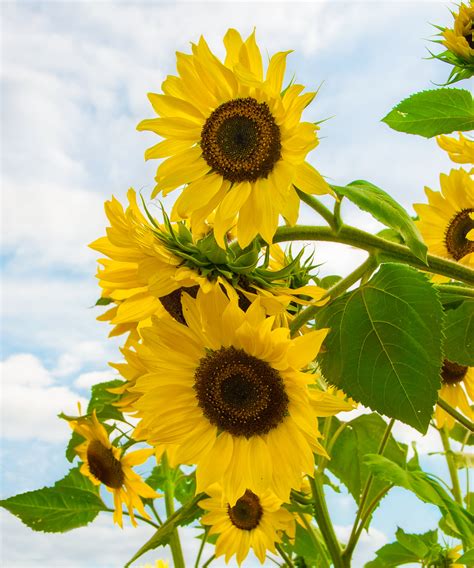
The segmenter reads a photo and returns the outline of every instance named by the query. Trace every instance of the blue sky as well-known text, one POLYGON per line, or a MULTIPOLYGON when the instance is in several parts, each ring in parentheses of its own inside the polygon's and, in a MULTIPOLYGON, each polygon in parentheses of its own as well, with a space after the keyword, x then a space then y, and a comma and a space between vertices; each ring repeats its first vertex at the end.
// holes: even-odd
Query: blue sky
MULTIPOLYGON (((216 52, 223 54, 221 39, 229 26, 248 34, 256 25, 257 37, 264 54, 293 48, 286 72, 313 91, 323 84, 306 117, 309 121, 332 117, 321 125, 321 144, 310 156, 315 166, 335 183, 344 184, 354 179, 368 179, 396 197, 412 214, 411 203, 424 201, 423 185, 438 188, 438 175, 452 166, 434 141, 395 133, 379 121, 400 99, 444 81, 449 70, 439 62, 425 60, 433 23, 451 22, 447 2, 250 2, 190 3, 65 2, 7 2, 2 4, 2 242, 2 297, 3 325, 2 342, 3 410, 1 454, 3 463, 2 494, 6 496, 52 484, 69 468, 63 454, 69 428, 55 417, 58 411, 73 412, 77 401, 87 399, 89 385, 114 376, 106 362, 118 360, 117 342, 106 340, 107 326, 95 321, 96 312, 91 308, 99 293, 94 277, 96 256, 86 245, 105 232, 103 202, 113 194, 122 200, 130 185, 150 195, 156 164, 143 162, 143 150, 155 142, 154 135, 135 132, 137 122, 152 115, 145 93, 159 90, 163 78, 175 70, 175 50, 185 51, 202 33, 216 52)), ((4 515, 3 566, 112 567, 124 562, 146 538, 147 528, 127 529, 123 540, 109 517, 100 518, 98 524, 61 537, 33 534, 10 515, 4 515)), ((374 517, 373 530, 364 536, 355 565, 362 565, 378 547, 391 539, 398 523, 406 530, 424 530, 435 527, 437 512, 400 490, 386 498, 374 517)), ((365 255, 328 243, 315 249, 324 274, 349 272, 365 255)), ((355 508, 350 496, 328 495, 341 538, 346 536, 355 508)), ((420 442, 424 461, 432 472, 445 474, 440 458, 427 453, 440 450, 435 432, 420 442)), ((347 206, 344 212, 347 221, 373 231, 380 226, 369 217, 347 206)), ((404 442, 418 437, 408 427, 399 426, 396 434, 404 442)), ((301 211, 302 222, 313 222, 307 211, 301 211)), ((196 547, 186 532, 186 549, 196 547)))

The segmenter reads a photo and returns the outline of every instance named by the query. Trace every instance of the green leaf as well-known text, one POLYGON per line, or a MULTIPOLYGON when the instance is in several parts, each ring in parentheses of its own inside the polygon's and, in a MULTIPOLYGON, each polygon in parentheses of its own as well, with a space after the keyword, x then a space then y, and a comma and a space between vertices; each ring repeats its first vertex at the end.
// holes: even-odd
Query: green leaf
POLYGON ((318 281, 318 285, 322 288, 327 289, 331 288, 333 286, 342 279, 342 277, 338 275, 329 275, 322 278, 318 281))
MULTIPOLYGON (((454 426, 448 432, 450 437, 455 440, 464 445, 474 446, 474 434, 470 432, 467 428, 456 422, 454 426)), ((470 407, 474 410, 474 406, 470 407)))
MULTIPOLYGON (((328 462, 328 468, 347 488, 357 503, 359 503, 362 490, 370 472, 364 461, 365 454, 377 452, 387 425, 379 415, 374 414, 360 416, 347 423, 339 435, 331 450, 331 458, 328 462)), ((401 465, 405 464, 407 448, 399 446, 391 434, 385 450, 386 455, 395 462, 401 465)), ((378 493, 388 483, 375 480, 372 485, 371 495, 378 493)), ((337 418, 333 417, 331 421, 331 430, 330 439, 341 424, 337 418)))
POLYGON ((446 314, 444 350, 446 359, 467 366, 474 366, 474 300, 466 300, 456 309, 447 310, 446 314))
POLYGON ((437 543, 439 533, 435 530, 420 534, 407 534, 399 527, 396 534, 397 538, 397 542, 391 543, 384 546, 376 552, 377 558, 369 563, 365 564, 365 568, 383 568, 394 567, 413 562, 417 563, 427 559, 438 558, 442 548, 437 543))
POLYGON ((87 478, 80 473, 78 468, 73 468, 66 477, 59 481, 52 487, 46 487, 39 490, 31 491, 0 501, 0 505, 19 518, 26 525, 35 531, 52 532, 65 532, 88 524, 93 521, 99 512, 107 509, 98 493, 98 488, 87 478))
POLYGON ((470 92, 464 89, 440 88, 440 89, 424 91, 412 95, 398 104, 381 120, 396 131, 419 135, 428 138, 441 134, 447 134, 457 131, 469 131, 474 129, 474 107, 473 98, 470 92))
POLYGON ((368 454, 365 458, 365 462, 375 476, 383 480, 412 491, 417 497, 423 501, 437 506, 445 517, 449 526, 456 529, 459 535, 462 535, 468 541, 474 537, 474 516, 455 502, 448 494, 444 488, 433 478, 421 471, 408 471, 403 469, 397 464, 385 457, 380 455, 368 454))
POLYGON ((374 410, 407 423, 424 434, 427 430, 440 387, 440 378, 443 311, 435 291, 425 276, 411 268, 396 264, 384 264, 367 284, 333 301, 318 313, 317 328, 331 328, 325 342, 325 351, 319 357, 324 376, 331 383, 345 391, 349 396, 374 410))
POLYGON ((415 554, 419 559, 424 558, 429 551, 429 549, 422 538, 416 534, 409 534, 404 532, 402 528, 398 527, 396 534, 397 541, 408 550, 415 554))
POLYGON ((91 398, 88 405, 87 412, 89 415, 94 409, 100 421, 111 419, 123 421, 123 415, 117 407, 112 404, 120 399, 120 395, 109 392, 109 389, 119 387, 123 385, 124 381, 117 379, 97 384, 92 386, 91 393, 91 398))
POLYGON ((466 553, 456 560, 456 564, 462 564, 470 566, 470 565, 474 563, 474 548, 469 549, 466 553))
POLYGON ((337 193, 346 197, 354 203, 362 210, 368 212, 377 220, 387 226, 395 230, 402 236, 403 240, 417 258, 425 262, 427 258, 427 248, 423 241, 422 237, 412 219, 401 205, 398 204, 391 196, 381 189, 374 185, 364 180, 358 180, 352 182, 345 187, 333 186, 337 193))
POLYGON ((407 549, 398 542, 390 543, 384 546, 376 552, 377 558, 365 564, 365 568, 385 568, 394 567, 418 561, 417 555, 407 549))
POLYGON ((451 455, 452 455, 454 464, 458 469, 467 468, 469 469, 474 468, 474 454, 470 453, 462 452, 452 452, 451 455))
POLYGON ((84 441, 84 438, 77 433, 78 432, 73 431, 70 439, 67 446, 65 454, 68 461, 72 463, 76 455, 74 449, 84 441))

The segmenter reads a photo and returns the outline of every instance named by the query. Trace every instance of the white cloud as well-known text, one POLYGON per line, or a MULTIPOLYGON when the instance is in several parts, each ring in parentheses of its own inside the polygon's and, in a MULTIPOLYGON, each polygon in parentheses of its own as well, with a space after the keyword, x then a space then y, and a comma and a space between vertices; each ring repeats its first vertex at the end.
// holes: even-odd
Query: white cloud
POLYGON ((70 375, 78 371, 87 364, 94 364, 105 368, 108 355, 105 342, 91 341, 83 341, 73 345, 69 351, 61 355, 56 366, 52 372, 55 376, 61 377, 70 375))
POLYGON ((13 440, 41 440, 51 442, 66 440, 70 434, 70 428, 65 422, 57 418, 57 413, 77 414, 77 403, 81 402, 84 407, 87 401, 67 387, 55 383, 52 376, 35 356, 27 354, 18 354, 10 357, 0 364, 2 383, 1 395, 2 399, 2 437, 13 440))
POLYGON ((408 425, 398 421, 396 421, 393 428, 392 433, 395 438, 409 446, 409 456, 413 454, 411 447, 412 442, 416 443, 416 448, 419 454, 428 454, 434 452, 444 452, 439 433, 435 428, 429 427, 428 432, 424 435, 408 425))
POLYGON ((108 371, 93 371, 89 372, 80 374, 78 378, 74 381, 74 385, 80 388, 84 389, 88 389, 92 386, 99 383, 109 381, 114 379, 118 376, 116 372, 108 371))

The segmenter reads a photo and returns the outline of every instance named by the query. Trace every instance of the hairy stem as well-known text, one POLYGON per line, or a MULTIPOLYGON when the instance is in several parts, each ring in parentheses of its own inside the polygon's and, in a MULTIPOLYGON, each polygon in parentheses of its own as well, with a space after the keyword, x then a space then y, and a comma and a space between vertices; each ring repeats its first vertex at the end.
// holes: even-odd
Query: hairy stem
POLYGON ((446 428, 440 428, 439 431, 445 454, 450 476, 452 485, 452 493, 454 498, 457 503, 463 507, 463 503, 461 490, 456 466, 453 459, 453 454, 450 446, 449 437, 446 428))
POLYGON ((336 242, 359 248, 374 254, 382 254, 384 261, 403 262, 418 269, 438 274, 473 285, 474 285, 474 270, 450 260, 428 254, 426 263, 415 256, 408 247, 394 242, 389 241, 356 228, 343 225, 338 232, 328 227, 298 225, 293 227, 280 227, 277 231, 273 240, 274 243, 298 240, 336 242))
MULTIPOLYGON (((166 452, 162 455, 162 466, 166 476, 164 496, 165 498, 165 503, 167 518, 174 514, 174 484, 171 478, 171 473, 166 452)), ((170 545, 173 558, 173 561, 175 568, 185 568, 185 564, 178 532, 174 527, 170 539, 170 545)))
POLYGON ((313 497, 314 514, 316 521, 324 539, 335 568, 343 568, 344 566, 341 554, 341 549, 330 518, 324 494, 322 482, 319 476, 316 473, 314 478, 309 477, 309 481, 311 486, 313 497))

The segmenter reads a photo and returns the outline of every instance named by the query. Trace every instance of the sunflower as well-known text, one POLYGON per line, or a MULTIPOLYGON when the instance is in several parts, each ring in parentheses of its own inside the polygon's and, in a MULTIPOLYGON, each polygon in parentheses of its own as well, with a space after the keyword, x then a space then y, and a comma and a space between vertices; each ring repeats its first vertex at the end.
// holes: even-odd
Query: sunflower
POLYGON ((208 512, 202 517, 201 522, 206 525, 211 525, 209 535, 219 534, 215 547, 216 558, 224 554, 227 563, 234 554, 240 566, 251 548, 263 565, 267 551, 275 553, 275 543, 281 542, 282 533, 286 532, 292 539, 295 533, 295 523, 294 516, 288 511, 281 507, 282 502, 267 490, 258 495, 247 489, 240 497, 232 507, 225 499, 219 484, 215 484, 206 491, 210 497, 199 502, 199 506, 208 512))
POLYGON ((467 172, 462 169, 456 170, 452 169, 449 175, 441 174, 440 178, 441 192, 435 192, 428 188, 425 189, 429 204, 415 204, 414 208, 419 216, 418 227, 428 247, 430 253, 459 262, 474 269, 474 181, 467 172))
POLYGON ((236 234, 240 245, 245 248, 259 233, 267 243, 271 243, 281 214, 291 225, 298 219, 299 199, 295 187, 308 194, 323 194, 332 192, 319 173, 305 160, 308 153, 318 145, 317 124, 301 121, 301 113, 316 95, 311 92, 303 94, 303 85, 291 84, 282 90, 288 51, 272 55, 264 78, 261 54, 253 32, 244 43, 237 30, 230 29, 224 38, 227 55, 223 64, 211 51, 202 36, 196 46, 192 43, 192 54, 177 53, 178 76, 168 76, 162 85, 163 94, 150 93, 148 97, 159 118, 143 120, 136 128, 153 132, 165 139, 145 151, 145 159, 166 158, 158 167, 153 198, 159 191, 164 195, 177 188, 186 185, 173 207, 172 219, 190 219, 193 229, 215 210, 214 230, 217 242, 225 249, 225 235, 238 217, 236 234))
POLYGON ((158 560, 156 560, 155 565, 147 564, 142 567, 144 568, 169 568, 169 566, 168 562, 160 559, 158 560))
POLYGON ((105 210, 110 223, 106 236, 98 239, 88 246, 110 257, 98 260, 102 266, 97 275, 102 292, 102 297, 113 300, 116 304, 99 318, 115 325, 110 335, 118 335, 125 332, 132 332, 138 328, 151 323, 150 316, 155 315, 162 315, 166 312, 179 321, 183 322, 180 298, 183 289, 192 295, 196 294, 199 286, 210 286, 208 280, 202 277, 196 272, 182 265, 183 259, 175 255, 164 246, 154 232, 155 228, 139 209, 135 191, 131 189, 127 193, 128 205, 125 211, 117 199, 113 198, 105 203, 105 210))
POLYGON ((174 321, 156 318, 152 326, 143 330, 143 344, 138 345, 137 354, 147 368, 147 373, 136 379, 136 385, 132 390, 141 394, 133 406, 140 421, 136 428, 137 436, 152 445, 174 446, 174 456, 179 463, 197 465, 197 491, 204 491, 215 482, 220 483, 232 506, 247 488, 257 494, 269 488, 282 500, 287 500, 292 487, 299 486, 303 473, 313 474, 314 464, 313 452, 326 455, 318 439, 317 417, 351 409, 351 405, 315 389, 312 375, 300 371, 317 355, 327 330, 314 331, 290 340, 288 328, 274 327, 275 316, 267 317, 258 297, 245 312, 239 308, 236 298, 229 299, 221 289, 217 287, 206 295, 199 291, 196 299, 183 294, 183 311, 187 326, 174 321))
POLYGON ((132 470, 132 466, 143 464, 154 453, 154 449, 140 449, 123 455, 121 449, 112 445, 105 428, 98 420, 94 411, 92 415, 67 420, 72 429, 86 440, 75 448, 75 451, 83 463, 79 471, 96 485, 104 484, 109 492, 113 493, 115 510, 113 520, 121 527, 123 526, 122 517, 122 502, 127 506, 132 524, 137 526, 134 514, 134 508, 144 517, 150 518, 144 508, 141 498, 156 498, 160 496, 142 480, 140 476, 132 470))
MULTIPOLYGON (((454 408, 459 408, 470 420, 474 420, 474 413, 470 406, 466 393, 466 391, 470 399, 474 401, 474 368, 461 365, 451 361, 445 360, 442 367, 441 374, 441 379, 442 385, 438 395, 454 408)), ((439 429, 445 426, 450 429, 455 425, 455 420, 438 405, 435 412, 436 423, 439 429)))
POLYGON ((450 158, 453 162, 463 164, 474 164, 474 141, 471 140, 463 136, 462 132, 459 132, 459 140, 443 135, 437 137, 438 145, 443 149, 448 152, 450 158))
POLYGON ((469 61, 474 61, 474 39, 473 35, 474 25, 474 3, 470 1, 469 5, 460 4, 458 13, 453 13, 454 21, 454 25, 452 29, 445 28, 442 34, 443 38, 442 43, 448 50, 462 59, 469 61))

